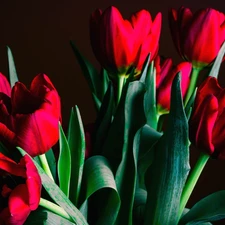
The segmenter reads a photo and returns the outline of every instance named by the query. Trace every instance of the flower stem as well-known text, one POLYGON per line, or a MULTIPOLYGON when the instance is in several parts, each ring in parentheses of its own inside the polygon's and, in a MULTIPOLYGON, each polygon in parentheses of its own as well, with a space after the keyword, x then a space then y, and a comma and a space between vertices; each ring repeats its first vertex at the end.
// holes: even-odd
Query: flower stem
POLYGON ((192 192, 199 178, 201 173, 209 158, 209 155, 205 154, 206 153, 201 153, 194 167, 189 176, 182 193, 181 198, 179 212, 179 217, 177 218, 180 218, 185 207, 192 192))
POLYGON ((124 84, 125 76, 118 76, 117 83, 117 94, 116 99, 117 97, 116 101, 116 105, 118 105, 120 100, 124 84))
POLYGON ((196 87, 197 82, 199 74, 201 70, 202 69, 196 68, 192 68, 191 76, 189 77, 191 77, 189 87, 187 91, 187 93, 185 99, 184 105, 186 106, 195 89, 196 87))
POLYGON ((46 156, 47 155, 43 154, 38 156, 41 163, 41 165, 43 169, 50 178, 54 181, 54 179, 52 175, 51 171, 49 167, 47 159, 46 160, 46 156))
POLYGON ((54 203, 42 198, 40 198, 40 200, 39 205, 58 215, 72 222, 74 222, 64 209, 54 203))

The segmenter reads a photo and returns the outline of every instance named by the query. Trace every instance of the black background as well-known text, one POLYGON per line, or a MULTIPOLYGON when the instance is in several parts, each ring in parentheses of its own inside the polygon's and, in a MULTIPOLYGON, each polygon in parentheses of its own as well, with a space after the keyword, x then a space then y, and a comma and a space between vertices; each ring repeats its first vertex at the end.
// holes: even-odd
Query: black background
MULTIPOLYGON (((40 73, 44 73, 48 75, 57 89, 61 97, 62 102, 63 124, 67 126, 71 106, 78 105, 84 124, 90 123, 94 121, 96 114, 89 89, 71 49, 69 41, 73 40, 83 55, 87 58, 98 68, 100 68, 92 52, 89 39, 89 18, 91 13, 97 8, 104 9, 111 5, 118 7, 124 17, 128 18, 132 13, 144 8, 150 11, 153 18, 158 12, 162 12, 163 19, 159 53, 164 56, 173 58, 174 63, 179 63, 181 59, 174 48, 171 37, 168 24, 168 10, 172 7, 177 9, 182 5, 190 8, 194 11, 200 8, 211 7, 225 13, 225 2, 212 0, 197 1, 191 0, 187 1, 175 0, 154 0, 156 1, 144 0, 133 1, 129 0, 106 0, 84 1, 66 0, 62 1, 56 0, 16 0, 0 0, 0 71, 8 76, 7 54, 6 45, 10 47, 13 53, 19 78, 23 82, 27 85, 29 85, 34 76, 40 73)), ((210 160, 206 166, 189 202, 188 206, 192 206, 197 201, 203 197, 215 191, 225 189, 225 161, 210 160)), ((194 162, 198 154, 196 150, 192 150, 191 155, 192 163, 194 162)), ((220 81, 223 86, 225 74, 222 69, 220 76, 220 81)), ((225 224, 221 221, 213 224, 225 224)))

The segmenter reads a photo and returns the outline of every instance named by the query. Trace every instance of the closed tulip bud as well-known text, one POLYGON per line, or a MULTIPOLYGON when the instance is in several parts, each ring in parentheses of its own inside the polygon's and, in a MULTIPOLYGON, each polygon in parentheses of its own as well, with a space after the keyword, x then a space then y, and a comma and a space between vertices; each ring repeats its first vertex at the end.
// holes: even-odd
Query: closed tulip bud
POLYGON ((202 68, 207 66, 211 64, 215 59, 219 51, 221 46, 225 40, 225 15, 217 10, 211 8, 201 9, 194 13, 193 14, 189 8, 182 7, 178 10, 172 9, 169 14, 169 19, 171 31, 174 43, 180 55, 186 60, 191 62, 195 68, 202 68))

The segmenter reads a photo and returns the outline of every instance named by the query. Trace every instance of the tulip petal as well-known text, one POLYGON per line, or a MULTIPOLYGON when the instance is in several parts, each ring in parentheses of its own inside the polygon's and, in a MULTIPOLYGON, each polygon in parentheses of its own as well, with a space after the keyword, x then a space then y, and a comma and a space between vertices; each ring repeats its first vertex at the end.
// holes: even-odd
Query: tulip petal
MULTIPOLYGON (((194 114, 191 118, 190 123, 189 133, 190 135, 190 139, 199 149, 203 150, 209 154, 211 155, 214 151, 213 138, 212 140, 213 129, 218 113, 218 101, 216 97, 210 94, 199 104, 198 110, 194 108, 194 114)), ((195 103, 198 104, 198 102, 195 103)))
POLYGON ((17 186, 16 186, 14 190, 11 193, 9 197, 8 204, 8 208, 3 209, 0 215, 1 220, 5 222, 5 224, 16 225, 23 225, 30 213, 30 208, 28 204, 28 196, 27 187, 25 184, 21 184, 17 186))
POLYGON ((26 171, 24 167, 20 165, 19 165, 15 162, 1 153, 0 154, 0 169, 7 172, 7 173, 11 174, 15 176, 19 176, 25 178, 26 176, 26 171))
POLYGON ((1 73, 0 74, 0 92, 1 92, 7 95, 8 96, 12 95, 11 94, 11 88, 9 83, 6 77, 1 73))
POLYGON ((221 108, 223 108, 223 111, 216 121, 213 130, 213 136, 212 141, 213 139, 213 145, 215 146, 215 150, 213 156, 214 157, 220 159, 225 159, 225 143, 224 139, 225 135, 224 123, 225 113, 224 105, 221 105, 221 108))
POLYGON ((41 98, 38 98, 31 93, 22 82, 17 82, 14 86, 12 90, 11 96, 12 110, 12 114, 18 114, 16 113, 23 114, 27 114, 31 113, 37 109, 38 109, 41 103, 41 98))
MULTIPOLYGON (((110 7, 104 11, 102 15, 102 19, 100 22, 100 29, 101 45, 101 49, 106 53, 103 55, 107 56, 108 64, 109 69, 117 68, 124 68, 124 66, 128 66, 132 64, 134 59, 133 44, 134 44, 133 31, 131 24, 128 20, 124 20, 118 9, 115 7, 110 7)), ((117 73, 117 71, 114 72, 117 73)))
POLYGON ((183 44, 185 55, 188 59, 197 63, 201 63, 210 64, 214 60, 217 55, 219 50, 222 43, 219 40, 219 36, 220 26, 217 15, 217 11, 209 8, 205 10, 201 10, 196 13, 189 27, 190 28, 186 28, 186 32, 183 32, 184 44, 183 44), (196 35, 196 30, 198 32, 196 35))
POLYGON ((58 126, 59 120, 52 115, 52 114, 47 112, 42 109, 40 109, 31 114, 17 114, 15 117, 15 129, 16 137, 14 143, 15 145, 19 146, 25 150, 29 154, 33 157, 44 153, 50 149, 51 147, 57 143, 59 136, 58 126))
POLYGON ((28 198, 29 206, 31 210, 36 210, 39 204, 40 200, 41 192, 41 188, 42 184, 41 183, 41 179, 35 166, 31 159, 26 155, 20 160, 20 164, 26 167, 26 177, 27 177, 26 181, 28 196, 29 196, 28 198))

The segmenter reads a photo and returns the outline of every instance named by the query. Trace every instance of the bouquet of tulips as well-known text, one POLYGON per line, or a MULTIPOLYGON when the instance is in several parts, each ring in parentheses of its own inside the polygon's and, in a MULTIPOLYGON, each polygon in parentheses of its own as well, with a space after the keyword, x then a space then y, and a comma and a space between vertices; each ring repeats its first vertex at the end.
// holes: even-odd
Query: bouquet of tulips
POLYGON ((8 47, 9 77, 0 74, 0 198, 0 225, 44 224, 55 225, 59 224, 72 225, 175 225, 213 224, 211 222, 225 218, 225 190, 219 190, 200 200, 191 208, 186 207, 188 200, 207 161, 212 159, 217 160, 225 159, 225 90, 218 83, 218 77, 225 50, 225 14, 209 8, 192 13, 190 9, 183 7, 177 10, 173 9, 169 11, 169 24, 174 44, 183 61, 174 66, 171 58, 164 58, 158 54, 162 15, 159 12, 153 20, 148 10, 141 10, 131 16, 129 20, 124 19, 118 9, 113 6, 103 11, 97 10, 90 16, 90 39, 93 51, 101 66, 101 71, 97 71, 93 66, 79 51, 76 45, 71 40, 71 46, 80 65, 90 88, 97 113, 96 122, 84 126, 77 106, 72 108, 67 129, 62 126, 61 101, 57 91, 47 75, 39 74, 32 81, 29 89, 18 79, 12 53, 8 47), (192 149, 201 152, 196 163, 191 169, 189 157, 192 149))

